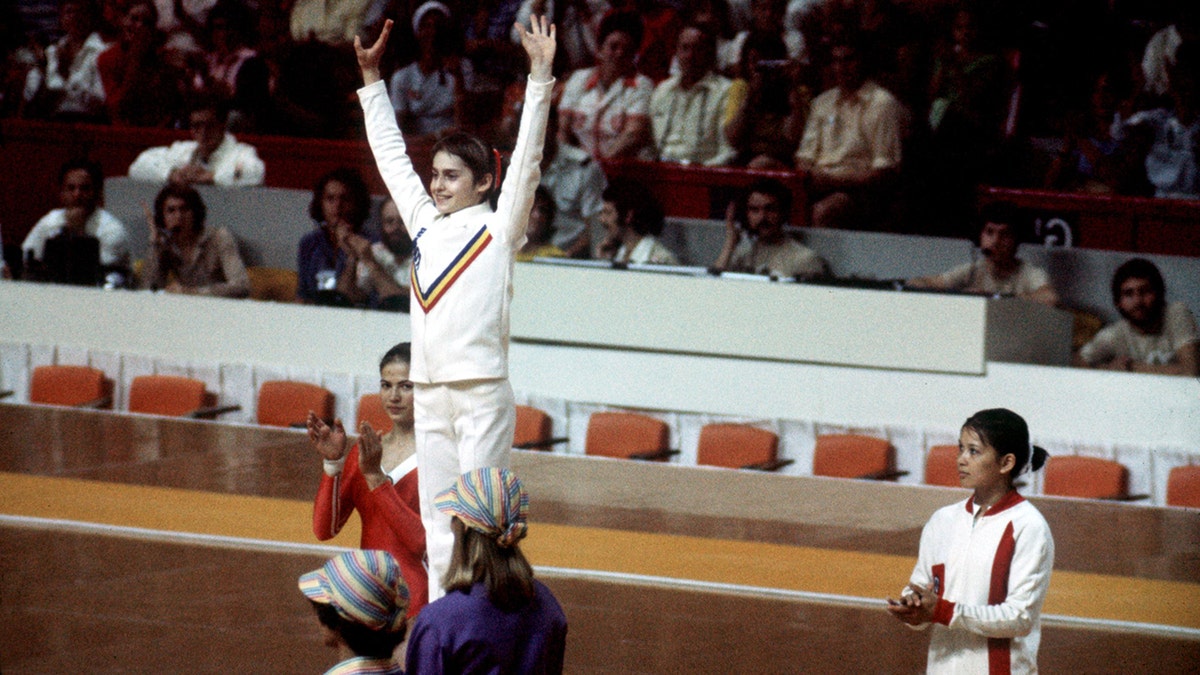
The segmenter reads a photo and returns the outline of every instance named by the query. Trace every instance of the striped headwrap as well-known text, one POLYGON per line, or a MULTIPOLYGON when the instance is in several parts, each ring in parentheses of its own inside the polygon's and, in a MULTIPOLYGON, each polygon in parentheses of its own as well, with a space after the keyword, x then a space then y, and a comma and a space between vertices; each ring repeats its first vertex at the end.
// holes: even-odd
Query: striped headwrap
POLYGON ((309 599, 319 603, 332 605, 339 615, 348 620, 374 630, 393 632, 403 627, 409 603, 409 591, 402 577, 399 565, 389 552, 377 550, 355 550, 340 554, 331 559, 321 568, 300 576, 298 583, 300 589, 309 599))
POLYGON ((528 496, 518 478, 508 470, 496 468, 481 468, 462 474, 453 486, 439 494, 433 503, 440 511, 459 518, 466 526, 494 538, 501 547, 511 547, 526 535, 527 529, 528 496))

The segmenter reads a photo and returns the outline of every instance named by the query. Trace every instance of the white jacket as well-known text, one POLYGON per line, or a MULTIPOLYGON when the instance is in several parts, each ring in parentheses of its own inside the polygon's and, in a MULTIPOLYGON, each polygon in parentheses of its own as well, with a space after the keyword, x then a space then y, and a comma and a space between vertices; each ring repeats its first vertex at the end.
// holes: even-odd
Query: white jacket
POLYGON ((368 139, 381 175, 414 241, 411 308, 412 348, 411 376, 414 381, 434 383, 507 378, 510 303, 515 252, 522 247, 538 180, 553 81, 539 82, 529 80, 518 137, 495 212, 487 202, 447 215, 440 214, 408 157, 384 83, 380 80, 357 91, 363 108, 368 139))
MULTIPOLYGON (((264 183, 265 166, 252 145, 237 142, 233 135, 226 133, 221 143, 210 156, 206 166, 213 173, 215 185, 225 187, 258 186, 264 183)), ((129 169, 129 177, 137 180, 165 183, 171 171, 192 163, 198 145, 197 141, 177 141, 169 146, 152 147, 139 154, 129 169)))

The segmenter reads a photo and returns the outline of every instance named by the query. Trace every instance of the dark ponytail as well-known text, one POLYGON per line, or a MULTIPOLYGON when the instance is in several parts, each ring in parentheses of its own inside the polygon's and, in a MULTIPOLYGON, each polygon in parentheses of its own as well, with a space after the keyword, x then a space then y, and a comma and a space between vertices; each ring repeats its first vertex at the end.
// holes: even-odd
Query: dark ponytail
POLYGON ((1045 449, 1031 445, 1027 424, 1021 416, 1007 409, 1000 408, 979 411, 970 417, 963 425, 963 429, 970 429, 980 436, 981 440, 995 449, 998 459, 1007 454, 1012 454, 1016 462, 1010 475, 1010 481, 1023 473, 1027 465, 1034 471, 1042 469, 1049 456, 1045 449))

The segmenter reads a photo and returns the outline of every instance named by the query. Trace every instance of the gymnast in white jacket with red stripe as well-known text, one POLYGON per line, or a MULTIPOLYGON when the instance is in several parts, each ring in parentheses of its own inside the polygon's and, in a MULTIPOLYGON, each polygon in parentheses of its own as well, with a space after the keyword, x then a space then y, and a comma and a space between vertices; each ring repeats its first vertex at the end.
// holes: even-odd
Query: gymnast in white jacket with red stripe
POLYGON ((449 566, 453 538, 449 517, 432 506, 434 496, 453 485, 461 474, 483 467, 508 468, 515 422, 514 398, 508 378, 509 311, 515 255, 526 242, 526 228, 540 174, 540 164, 553 84, 551 70, 555 49, 555 28, 544 18, 533 17, 529 31, 518 25, 521 41, 530 59, 530 74, 516 146, 494 210, 492 205, 501 173, 498 153, 476 136, 460 133, 449 135, 435 145, 429 193, 414 170, 378 67, 393 23, 387 20, 378 40, 366 49, 356 37, 355 48, 365 86, 358 91, 369 142, 381 175, 414 241, 411 281, 412 360, 411 364, 421 512, 427 539, 431 602, 442 595, 441 580, 449 566))
POLYGON ((900 600, 887 600, 890 613, 915 628, 932 626, 927 673, 1036 673, 1041 613, 1053 566, 1054 544, 1050 529, 1039 511, 1015 491, 1012 481, 1028 467, 1038 470, 1048 457, 1043 449, 1030 445, 1027 425, 1021 416, 1003 408, 980 411, 967 420, 960 433, 958 464, 961 486, 975 490, 971 498, 936 510, 922 531, 918 561, 900 600))

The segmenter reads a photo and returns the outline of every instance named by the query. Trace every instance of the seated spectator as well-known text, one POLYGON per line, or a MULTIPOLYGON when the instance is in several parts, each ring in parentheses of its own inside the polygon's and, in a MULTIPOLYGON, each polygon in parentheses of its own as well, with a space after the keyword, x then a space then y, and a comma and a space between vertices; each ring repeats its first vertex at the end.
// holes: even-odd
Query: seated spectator
POLYGON ((407 649, 407 666, 409 675, 424 675, 428 673, 535 673, 551 675, 563 672, 567 627, 567 620, 558 601, 546 586, 534 578, 533 570, 517 544, 527 533, 528 497, 519 479, 507 469, 483 468, 462 474, 453 486, 435 497, 434 507, 450 516, 454 540, 450 566, 441 582, 447 595, 426 606, 414 623, 407 649))
POLYGON ((1145 91, 1153 96, 1166 97, 1171 87, 1171 70, 1176 62, 1178 49, 1181 44, 1200 40, 1200 5, 1187 1, 1178 3, 1174 22, 1158 30, 1146 43, 1141 64, 1145 91))
POLYGON ((602 193, 608 182, 599 163, 584 150, 572 144, 560 142, 556 133, 558 116, 552 111, 549 117, 543 154, 540 186, 546 190, 553 201, 555 214, 550 243, 570 258, 589 257, 593 233, 599 229, 599 217, 602 206, 602 193))
POLYGON ((464 76, 461 69, 462 60, 452 53, 451 13, 449 7, 436 0, 431 0, 419 6, 413 15, 412 24, 419 52, 417 60, 394 73, 389 82, 390 97, 401 128, 410 144, 423 137, 430 138, 457 126, 457 102, 464 94, 464 76))
POLYGON ((225 187, 257 186, 263 184, 265 168, 254 147, 237 141, 226 129, 228 111, 224 103, 214 95, 200 98, 192 107, 188 117, 193 140, 175 142, 170 145, 150 148, 140 153, 129 168, 129 175, 132 179, 160 183, 168 182, 178 185, 210 184, 225 187))
POLYGON ((303 42, 312 39, 332 46, 343 46, 352 45, 354 39, 361 31, 373 0, 295 0, 292 6, 290 17, 290 30, 292 38, 295 42, 303 42))
POLYGON ((404 670, 394 657, 394 651, 403 643, 406 634, 409 591, 397 562, 390 553, 380 550, 353 550, 335 556, 318 569, 300 576, 298 582, 300 590, 311 602, 321 626, 325 645, 337 650, 340 661, 329 673, 370 673, 380 675, 404 675, 404 670))
POLYGON ((822 276, 826 273, 826 264, 819 256, 787 234, 784 229, 791 207, 792 195, 785 185, 774 179, 758 179, 747 188, 744 203, 731 202, 726 215, 726 236, 724 246, 714 265, 715 271, 732 271, 768 275, 775 278, 790 278, 809 279, 822 276))
POLYGON ((641 42, 643 31, 641 19, 631 11, 609 14, 601 23, 595 67, 575 71, 568 79, 559 104, 559 139, 561 143, 578 146, 599 160, 632 157, 647 159, 652 155, 649 110, 650 101, 654 86, 649 78, 637 73, 635 59, 637 45, 641 42))
POLYGON ((353 304, 382 310, 408 312, 410 304, 410 279, 413 245, 394 201, 389 198, 380 204, 379 215, 381 241, 374 243, 347 228, 339 231, 341 238, 339 248, 348 255, 347 265, 353 264, 357 270, 356 293, 350 298, 353 304))
POLYGON ((109 119, 114 125, 137 126, 168 126, 181 115, 184 88, 191 85, 169 64, 162 49, 166 36, 156 28, 157 10, 152 0, 132 0, 128 5, 122 18, 121 37, 97 57, 97 64, 106 97, 109 119))
POLYGON ((241 298, 249 295, 250 288, 248 275, 233 235, 225 228, 209 228, 205 227, 206 207, 199 193, 192 187, 169 183, 157 195, 149 228, 149 251, 141 277, 141 287, 173 293, 241 298))
POLYGON ((370 194, 360 173, 354 168, 340 168, 327 173, 317 181, 308 213, 318 228, 301 238, 298 247, 297 272, 297 299, 300 303, 352 306, 357 284, 357 266, 351 263, 350 241, 349 234, 358 234, 366 220, 370 209, 370 194))
POLYGON ((1134 139, 1135 145, 1149 145, 1145 160, 1145 175, 1153 186, 1155 196, 1163 198, 1200 199, 1200 159, 1198 155, 1200 143, 1200 78, 1200 44, 1186 43, 1178 48, 1175 62, 1171 69, 1171 82, 1169 93, 1174 107, 1139 112, 1131 116, 1117 131, 1117 137, 1124 141, 1130 134, 1142 134, 1151 138, 1141 143, 1134 139))
POLYGON ((676 56, 680 66, 680 73, 664 81, 655 88, 650 103, 651 126, 660 161, 719 166, 731 163, 736 154, 726 136, 725 129, 737 106, 730 103, 731 80, 712 72, 715 61, 715 37, 703 27, 689 24, 679 34, 676 56))
POLYGON ((1127 100, 1131 94, 1127 78, 1121 78, 1119 72, 1101 74, 1095 79, 1088 101, 1082 110, 1067 114, 1063 147, 1053 160, 1042 185, 1047 189, 1098 194, 1128 194, 1141 192, 1134 185, 1141 168, 1134 165, 1140 159, 1127 145, 1119 142, 1113 127, 1119 128, 1122 118, 1119 103, 1127 100))
POLYGON ((606 239, 599 245, 596 257, 620 264, 678 264, 678 257, 657 239, 665 225, 662 207, 643 184, 624 178, 615 178, 602 193, 603 205, 600 214, 600 221, 606 232, 606 239))
POLYGON ((58 175, 60 208, 52 210, 38 221, 28 234, 21 247, 25 262, 25 278, 37 280, 48 279, 47 274, 58 276, 57 271, 46 269, 45 255, 49 241, 65 237, 90 237, 98 241, 98 266, 114 270, 127 270, 129 260, 128 236, 124 225, 114 216, 102 208, 103 173, 99 165, 91 160, 70 160, 62 166, 58 175))
POLYGON ((738 74, 733 83, 731 99, 737 101, 736 110, 725 130, 730 143, 737 151, 736 164, 758 169, 783 169, 791 167, 791 155, 802 133, 808 104, 808 89, 796 85, 792 75, 793 63, 788 61, 783 42, 777 35, 754 34, 742 43, 742 54, 735 66, 738 74))
POLYGON ((813 101, 796 157, 797 167, 808 174, 809 198, 813 205, 810 225, 814 227, 849 227, 870 224, 872 219, 887 210, 888 188, 901 163, 901 129, 902 107, 895 97, 863 74, 858 50, 853 44, 845 43, 834 47, 831 52, 834 87, 822 93, 813 101))
POLYGON ((1164 279, 1156 266, 1146 259, 1134 258, 1123 263, 1114 274, 1111 286, 1113 302, 1123 319, 1100 330, 1093 339, 1081 348, 1075 358, 1076 365, 1122 371, 1193 376, 1200 375, 1200 336, 1194 316, 1182 302, 1167 303, 1164 279))
POLYGON ((670 74, 671 59, 677 53, 677 40, 681 35, 682 23, 676 10, 677 4, 672 0, 613 0, 613 11, 635 11, 642 19, 644 28, 642 41, 637 50, 638 71, 656 83, 663 82, 670 74))
POLYGON ((785 24, 784 20, 787 7, 787 0, 749 0, 750 24, 746 29, 737 32, 733 38, 718 51, 717 70, 724 73, 735 73, 742 56, 746 41, 752 36, 760 37, 765 36, 779 37, 785 46, 785 55, 779 58, 788 59, 800 59, 804 55, 805 47, 803 36, 797 28, 785 24))
POLYGON ((205 58, 205 83, 227 103, 230 113, 229 127, 241 130, 252 129, 259 125, 270 94, 270 72, 266 60, 255 47, 254 33, 257 19, 241 0, 219 0, 208 14, 204 33, 210 46, 205 58))
POLYGON ((65 0, 59 4, 59 22, 64 36, 46 48, 44 69, 36 68, 30 71, 25 94, 33 99, 28 104, 27 115, 55 120, 100 123, 107 121, 104 90, 97 65, 97 58, 108 46, 97 31, 98 9, 94 0, 65 0))
POLYGON ((535 192, 535 196, 526 231, 527 243, 516 253, 516 260, 520 262, 528 262, 538 257, 564 257, 566 252, 551 243, 550 239, 555 229, 556 205, 549 192, 545 187, 539 186, 535 192))
POLYGON ((1021 238, 1018 233, 1019 215, 1008 205, 994 204, 985 208, 981 214, 978 244, 982 258, 952 269, 942 274, 908 280, 907 285, 914 288, 1021 297, 1052 306, 1058 303, 1058 295, 1050 284, 1046 271, 1019 259, 1016 254, 1021 238))

